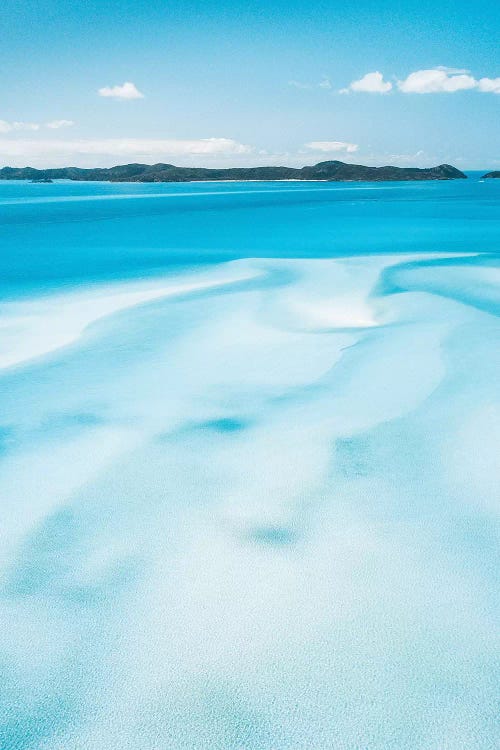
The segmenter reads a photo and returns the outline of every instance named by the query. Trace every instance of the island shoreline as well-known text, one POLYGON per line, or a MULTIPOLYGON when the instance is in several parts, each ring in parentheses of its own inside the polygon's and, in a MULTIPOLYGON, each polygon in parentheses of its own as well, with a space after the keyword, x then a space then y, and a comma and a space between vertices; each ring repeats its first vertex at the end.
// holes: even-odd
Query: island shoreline
POLYGON ((290 182, 381 182, 438 181, 460 179, 467 179, 467 175, 451 165, 443 164, 428 168, 385 166, 376 167, 345 163, 340 161, 324 161, 311 166, 305 166, 300 168, 279 166, 215 168, 181 167, 161 163, 150 165, 136 163, 103 168, 88 168, 68 167, 41 169, 30 167, 17 168, 7 167, 0 168, 0 180, 29 180, 40 183, 63 179, 74 181, 95 182, 103 181, 112 182, 169 183, 198 182, 290 182))

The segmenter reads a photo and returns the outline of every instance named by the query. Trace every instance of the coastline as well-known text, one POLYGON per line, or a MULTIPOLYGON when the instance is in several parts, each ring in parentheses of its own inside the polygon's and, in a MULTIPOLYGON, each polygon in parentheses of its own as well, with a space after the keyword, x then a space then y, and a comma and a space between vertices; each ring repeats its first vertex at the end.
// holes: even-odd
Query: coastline
POLYGON ((38 182, 47 182, 63 178, 68 178, 75 181, 96 181, 107 180, 115 182, 146 182, 237 181, 317 181, 350 182, 423 181, 467 179, 466 175, 458 169, 448 164, 442 164, 426 168, 392 166, 388 165, 379 167, 348 163, 334 160, 301 167, 271 166, 209 168, 203 167, 181 167, 171 164, 128 164, 118 165, 107 168, 102 167, 92 168, 64 167, 41 169, 30 167, 17 168, 13 167, 0 167, 0 179, 27 179, 38 182))

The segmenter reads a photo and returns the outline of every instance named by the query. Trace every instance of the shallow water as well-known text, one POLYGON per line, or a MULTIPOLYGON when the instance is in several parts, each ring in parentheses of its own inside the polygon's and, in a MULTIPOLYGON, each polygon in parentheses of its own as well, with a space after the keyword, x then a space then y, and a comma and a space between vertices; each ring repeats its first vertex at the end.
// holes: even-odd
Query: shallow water
POLYGON ((421 184, 242 183, 170 185, 0 183, 0 475, 2 543, 0 553, 0 746, 1 750, 489 750, 495 746, 498 696, 498 490, 500 475, 500 181, 479 182, 473 174, 468 181, 421 184))

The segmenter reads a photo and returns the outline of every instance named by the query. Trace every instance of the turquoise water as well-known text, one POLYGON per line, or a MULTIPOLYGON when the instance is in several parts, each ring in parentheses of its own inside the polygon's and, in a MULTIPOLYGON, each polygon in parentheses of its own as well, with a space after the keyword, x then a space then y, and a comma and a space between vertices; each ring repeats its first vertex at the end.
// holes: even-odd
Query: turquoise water
POLYGON ((498 694, 498 490, 500 475, 500 181, 480 181, 475 173, 466 181, 420 184, 210 183, 166 185, 0 182, 0 736, 0 750, 487 750, 496 747, 498 694))

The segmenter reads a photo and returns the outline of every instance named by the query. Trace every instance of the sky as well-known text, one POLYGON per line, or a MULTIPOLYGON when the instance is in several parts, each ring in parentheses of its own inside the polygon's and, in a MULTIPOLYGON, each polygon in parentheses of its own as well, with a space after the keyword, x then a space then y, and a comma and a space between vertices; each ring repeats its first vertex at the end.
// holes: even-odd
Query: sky
POLYGON ((1 0, 0 19, 0 166, 108 166, 132 162, 209 166, 276 164, 303 165, 331 159, 375 165, 426 166, 449 162, 463 169, 500 169, 500 1, 488 0, 474 4, 460 0, 343 1, 283 0, 254 1, 166 0, 1 0))

